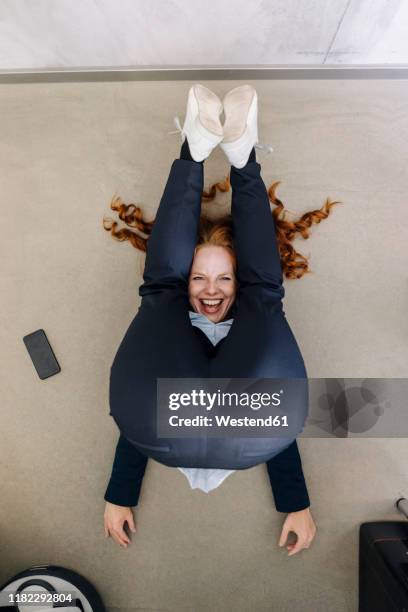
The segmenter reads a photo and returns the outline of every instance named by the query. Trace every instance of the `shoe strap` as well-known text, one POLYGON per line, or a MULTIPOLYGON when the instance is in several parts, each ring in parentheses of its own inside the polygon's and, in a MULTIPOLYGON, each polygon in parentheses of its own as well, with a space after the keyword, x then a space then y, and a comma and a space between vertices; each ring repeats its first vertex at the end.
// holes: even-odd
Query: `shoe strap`
POLYGON ((175 125, 177 129, 173 131, 168 132, 168 134, 175 134, 180 133, 182 143, 184 143, 185 137, 185 135, 183 129, 182 129, 180 120, 178 116, 175 116, 173 119, 175 125))
POLYGON ((273 151, 272 145, 262 144, 257 143, 253 146, 257 149, 259 149, 267 153, 272 153, 273 151))

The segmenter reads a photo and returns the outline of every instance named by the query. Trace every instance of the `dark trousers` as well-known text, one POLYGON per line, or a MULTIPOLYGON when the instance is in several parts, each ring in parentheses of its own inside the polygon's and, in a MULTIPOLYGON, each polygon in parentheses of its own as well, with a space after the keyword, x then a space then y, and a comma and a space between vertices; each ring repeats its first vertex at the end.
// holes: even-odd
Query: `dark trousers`
POLYGON ((110 412, 122 433, 139 451, 168 466, 234 469, 244 469, 268 460, 291 445, 294 439, 276 438, 272 441, 258 438, 244 442, 242 438, 231 439, 181 440, 158 438, 156 428, 156 378, 307 378, 306 371, 300 350, 283 311, 282 300, 285 292, 273 218, 266 188, 260 174, 261 165, 251 161, 242 169, 231 168, 233 234, 239 290, 233 314, 234 322, 226 338, 213 347, 202 331, 192 326, 189 319, 188 280, 197 239, 203 187, 203 164, 183 159, 175 159, 172 165, 148 243, 143 282, 139 289, 141 304, 120 345, 111 368, 110 391, 110 412))

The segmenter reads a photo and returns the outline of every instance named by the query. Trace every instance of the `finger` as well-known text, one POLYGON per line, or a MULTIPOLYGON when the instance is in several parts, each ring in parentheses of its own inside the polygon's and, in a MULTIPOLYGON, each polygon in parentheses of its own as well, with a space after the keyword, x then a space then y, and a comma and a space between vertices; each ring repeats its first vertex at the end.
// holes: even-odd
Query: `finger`
POLYGON ((289 528, 284 525, 282 529, 282 530, 279 542, 279 546, 283 546, 285 543, 286 542, 289 530, 289 528))
POLYGON ((132 532, 136 532, 136 525, 134 519, 132 512, 127 520, 128 525, 132 532))
POLYGON ((304 547, 304 541, 297 541, 296 543, 288 554, 288 556, 294 555, 295 554, 301 551, 304 547))
POLYGON ((130 543, 130 540, 125 531, 122 527, 119 531, 120 536, 126 543, 130 543))
POLYGON ((112 534, 112 536, 118 545, 119 544, 120 546, 127 547, 128 545, 128 544, 120 535, 117 531, 113 531, 112 534))
POLYGON ((112 537, 116 542, 117 543, 121 545, 124 545, 128 543, 126 540, 126 533, 125 535, 125 539, 122 535, 122 531, 120 527, 111 527, 110 529, 110 533, 112 537))
POLYGON ((128 544, 130 541, 126 533, 123 529, 122 527, 115 529, 115 532, 122 541, 128 544))

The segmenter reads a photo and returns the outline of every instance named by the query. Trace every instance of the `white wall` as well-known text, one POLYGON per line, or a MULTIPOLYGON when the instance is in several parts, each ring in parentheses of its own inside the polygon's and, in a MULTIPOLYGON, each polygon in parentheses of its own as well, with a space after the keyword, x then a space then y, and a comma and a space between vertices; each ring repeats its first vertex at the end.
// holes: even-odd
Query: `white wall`
POLYGON ((219 0, 205 3, 201 0, 78 0, 0 0, 0 71, 33 69, 160 66, 313 65, 381 65, 408 64, 408 3, 401 0, 247 0, 219 0))

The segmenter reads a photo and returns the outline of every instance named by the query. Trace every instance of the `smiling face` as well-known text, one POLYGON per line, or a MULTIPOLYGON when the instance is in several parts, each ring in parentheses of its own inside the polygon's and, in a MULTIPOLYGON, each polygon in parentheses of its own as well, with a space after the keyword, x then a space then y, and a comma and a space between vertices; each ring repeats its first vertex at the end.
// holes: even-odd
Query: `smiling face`
POLYGON ((196 250, 190 273, 188 292, 191 306, 195 312, 202 314, 215 323, 223 321, 234 301, 236 296, 237 282, 234 270, 234 260, 228 249, 220 246, 209 245, 201 247, 196 250))

